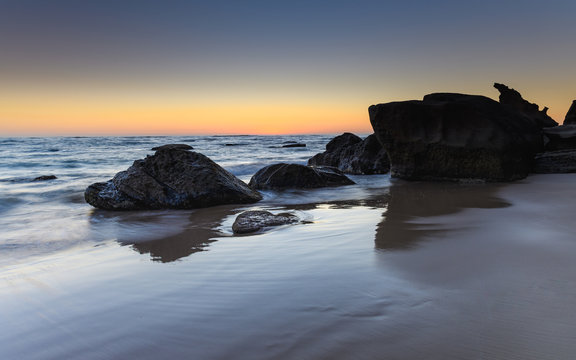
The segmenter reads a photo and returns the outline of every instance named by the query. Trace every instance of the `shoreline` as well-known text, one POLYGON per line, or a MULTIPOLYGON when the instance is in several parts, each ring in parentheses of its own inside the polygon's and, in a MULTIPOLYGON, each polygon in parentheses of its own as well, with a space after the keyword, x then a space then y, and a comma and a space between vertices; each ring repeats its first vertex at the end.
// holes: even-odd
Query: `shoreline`
MULTIPOLYGON (((145 359, 164 357, 280 359, 415 358, 443 359, 484 357, 488 358, 565 359, 575 352, 576 321, 569 316, 576 291, 576 243, 573 239, 573 218, 576 208, 570 197, 576 174, 534 175, 515 183, 475 185, 392 182, 387 193, 384 187, 357 200, 325 201, 290 206, 310 216, 312 224, 288 226, 252 236, 216 236, 222 229, 207 235, 212 241, 201 251, 186 254, 199 230, 229 221, 226 209, 212 209, 212 213, 188 212, 185 230, 158 240, 127 243, 110 240, 50 255, 32 264, 13 265, 0 273, 0 317, 5 320, 0 339, 0 354, 4 358, 37 359, 75 358, 92 359, 137 357, 145 359)), ((273 200, 260 206, 273 206, 273 200)))

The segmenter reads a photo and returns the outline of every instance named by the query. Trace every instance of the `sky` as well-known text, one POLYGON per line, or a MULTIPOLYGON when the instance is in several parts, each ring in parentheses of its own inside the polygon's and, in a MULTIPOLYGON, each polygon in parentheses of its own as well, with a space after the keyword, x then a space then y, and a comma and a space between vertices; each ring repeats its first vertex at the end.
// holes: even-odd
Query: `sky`
POLYGON ((366 1, 299 1, 91 0, 0 0, 0 136, 87 135, 255 134, 281 134, 371 132, 367 108, 376 103, 416 99, 433 92, 455 92, 485 95, 497 100, 498 92, 491 85, 497 81, 519 90, 526 100, 550 107, 549 115, 561 123, 576 93, 575 0, 522 1, 498 0, 472 1, 366 1))

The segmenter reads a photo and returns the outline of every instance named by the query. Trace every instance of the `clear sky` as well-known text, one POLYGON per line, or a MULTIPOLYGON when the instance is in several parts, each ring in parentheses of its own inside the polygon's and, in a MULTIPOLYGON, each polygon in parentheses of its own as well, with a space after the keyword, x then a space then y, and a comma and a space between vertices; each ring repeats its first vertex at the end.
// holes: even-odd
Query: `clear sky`
POLYGON ((91 0, 0 0, 0 136, 18 135, 193 134, 241 134, 371 132, 366 108, 372 104, 399 100, 419 99, 427 93, 446 91, 479 94, 497 98, 498 92, 491 86, 496 80, 519 90, 526 99, 550 108, 549 114, 560 123, 576 94, 576 0, 396 1, 298 1, 91 0))

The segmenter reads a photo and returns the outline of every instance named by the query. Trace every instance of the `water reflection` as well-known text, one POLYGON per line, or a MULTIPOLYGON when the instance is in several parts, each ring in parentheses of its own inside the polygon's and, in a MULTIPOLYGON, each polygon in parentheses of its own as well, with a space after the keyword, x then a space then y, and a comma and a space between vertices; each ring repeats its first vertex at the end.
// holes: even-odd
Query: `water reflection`
POLYGON ((214 238, 227 235, 217 230, 223 219, 240 211, 237 206, 218 206, 210 208, 186 211, 146 211, 115 212, 96 210, 92 212, 91 219, 94 229, 101 233, 107 233, 122 245, 129 246, 140 254, 150 254, 151 260, 165 263, 177 260, 206 249, 210 243, 215 242, 214 238))
POLYGON ((426 236, 449 230, 432 224, 425 224, 421 218, 452 214, 467 208, 500 208, 510 206, 507 202, 497 197, 497 193, 505 185, 497 184, 479 184, 467 185, 448 183, 429 183, 397 181, 390 186, 390 193, 387 211, 383 215, 383 221, 377 226, 375 241, 376 248, 386 250, 411 249, 426 236), (414 222, 415 218, 419 218, 419 222, 414 222))

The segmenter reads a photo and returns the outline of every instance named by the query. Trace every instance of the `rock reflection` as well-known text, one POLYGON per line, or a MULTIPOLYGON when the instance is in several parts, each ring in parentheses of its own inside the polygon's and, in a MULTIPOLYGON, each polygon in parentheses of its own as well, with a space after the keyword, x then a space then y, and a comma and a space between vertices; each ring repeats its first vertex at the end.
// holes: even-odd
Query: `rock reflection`
MULTIPOLYGON (((188 212, 174 210, 161 213, 149 212, 114 212, 95 210, 92 215, 92 223, 98 223, 103 217, 108 222, 117 225, 112 230, 116 241, 122 245, 129 246, 139 254, 150 254, 151 260, 165 263, 175 261, 195 253, 206 250, 210 243, 215 242, 214 238, 227 235, 217 230, 225 218, 242 210, 235 206, 218 206, 213 208, 200 209, 188 212), (135 238, 134 233, 138 234, 135 238)), ((99 231, 104 230, 101 223, 98 227, 99 231)))
POLYGON ((505 185, 499 184, 468 184, 407 182, 399 181, 390 185, 390 197, 387 210, 383 215, 385 219, 378 225, 376 230, 375 245, 377 249, 387 250, 410 249, 415 246, 426 236, 450 230, 410 221, 421 218, 452 214, 467 208, 500 208, 510 206, 507 202, 497 197, 498 191, 505 185))

